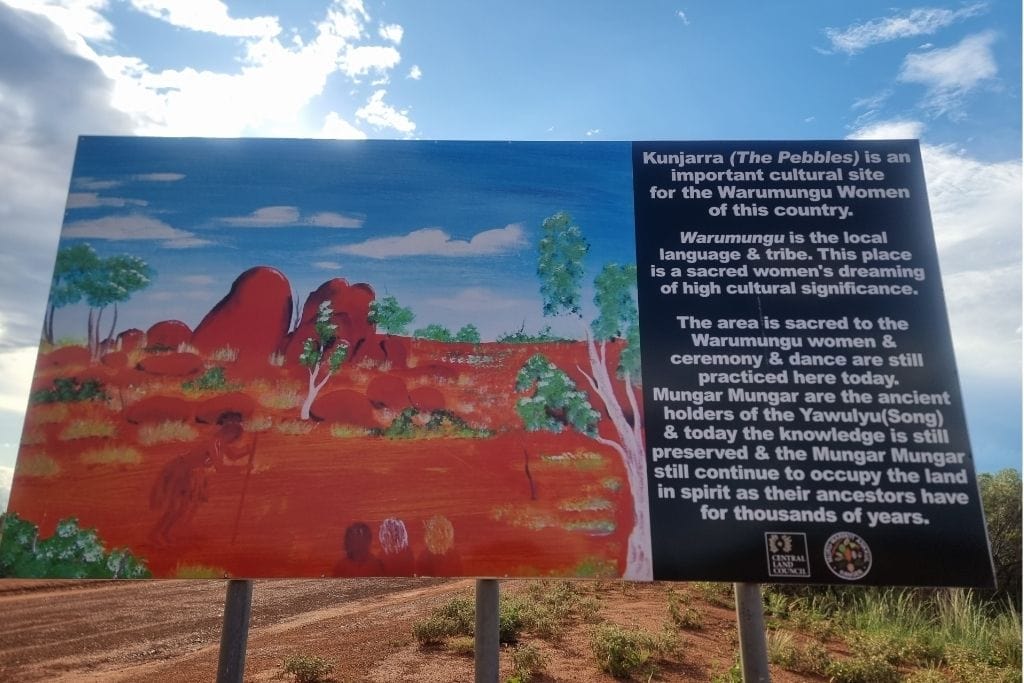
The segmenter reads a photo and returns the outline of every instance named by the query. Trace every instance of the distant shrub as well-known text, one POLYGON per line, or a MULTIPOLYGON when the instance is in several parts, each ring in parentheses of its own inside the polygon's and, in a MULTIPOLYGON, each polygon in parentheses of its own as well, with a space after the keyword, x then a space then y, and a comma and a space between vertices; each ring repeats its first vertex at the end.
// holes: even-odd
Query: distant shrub
POLYGON ((188 393, 197 393, 205 391, 224 391, 233 388, 228 382, 224 372, 224 368, 217 366, 209 368, 198 377, 194 379, 183 382, 181 386, 184 391, 188 393))
POLYGON ((103 420, 85 419, 76 419, 67 424, 65 428, 60 432, 59 438, 64 441, 98 437, 109 438, 116 434, 116 426, 111 422, 103 420))
POLYGON ((395 417, 390 425, 379 432, 384 437, 394 439, 432 438, 443 437, 470 438, 487 438, 493 433, 486 429, 473 427, 464 420, 450 411, 444 410, 437 410, 430 412, 428 416, 415 408, 408 407, 395 417))
POLYGON ((438 324, 430 324, 428 326, 414 330, 413 337, 433 341, 450 343, 455 341, 455 337, 450 330, 438 324))
POLYGON ((281 667, 284 674, 291 675, 296 683, 320 683, 327 680, 334 667, 333 663, 320 656, 303 654, 285 656, 283 660, 281 667))
POLYGON ((141 444, 147 446, 163 443, 174 442, 188 442, 194 440, 198 435, 197 430, 191 425, 183 421, 167 420, 157 423, 148 423, 139 427, 138 434, 138 439, 141 444))
POLYGON ((671 590, 668 594, 668 603, 670 619, 678 628, 689 630, 699 630, 703 628, 703 615, 697 610, 691 606, 686 604, 683 597, 678 593, 671 590))
POLYGON ((69 378, 59 377, 54 379, 51 387, 38 390, 30 394, 30 403, 35 404, 63 403, 87 401, 104 401, 109 399, 109 395, 103 390, 103 385, 98 380, 90 379, 83 382, 73 377, 69 378))
POLYGON ((440 607, 433 610, 427 619, 415 622, 413 626, 413 635, 419 644, 423 646, 440 644, 450 637, 461 636, 472 636, 474 632, 475 618, 475 607, 473 601, 464 597, 455 597, 440 607))
POLYGON ((141 462, 141 456, 138 451, 129 446, 113 446, 104 448, 88 450, 81 454, 80 459, 83 464, 136 464, 141 462))
POLYGON ((525 324, 518 331, 503 334, 497 337, 496 342, 510 344, 545 343, 572 341, 557 336, 552 333, 550 326, 545 326, 537 334, 530 334, 525 332, 525 324))
POLYGON ((512 675, 507 683, 528 683, 544 670, 547 661, 537 646, 527 643, 521 643, 512 648, 510 655, 512 666, 512 675))
POLYGON ((826 669, 825 673, 829 678, 831 683, 896 683, 901 680, 898 669, 883 657, 878 655, 863 654, 846 660, 837 660, 830 662, 826 669))
POLYGON ((605 624, 595 628, 591 640, 591 647, 600 670, 616 677, 640 677, 651 679, 657 671, 657 662, 675 650, 675 644, 667 634, 655 634, 637 629, 629 629, 613 624, 605 624))

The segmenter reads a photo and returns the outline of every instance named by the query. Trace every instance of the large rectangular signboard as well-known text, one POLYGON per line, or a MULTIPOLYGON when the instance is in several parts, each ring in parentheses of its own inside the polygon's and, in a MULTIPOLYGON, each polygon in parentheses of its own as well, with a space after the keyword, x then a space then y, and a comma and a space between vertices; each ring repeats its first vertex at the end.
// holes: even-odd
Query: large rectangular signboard
POLYGON ((915 142, 535 143, 157 139, 86 137, 79 143, 32 390, 0 552, 0 576, 557 576, 921 585, 991 585, 992 573, 941 289, 918 146, 915 142))

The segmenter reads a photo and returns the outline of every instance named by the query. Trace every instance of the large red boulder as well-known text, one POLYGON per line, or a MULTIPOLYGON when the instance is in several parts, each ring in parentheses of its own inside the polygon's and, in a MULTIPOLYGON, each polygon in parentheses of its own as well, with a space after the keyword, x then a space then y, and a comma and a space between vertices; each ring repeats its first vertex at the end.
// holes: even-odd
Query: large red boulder
POLYGON ((286 345, 285 352, 288 361, 296 363, 307 338, 316 339, 315 324, 320 305, 325 301, 329 301, 333 312, 332 321, 337 327, 336 334, 339 341, 343 340, 348 343, 349 353, 347 362, 357 362, 365 356, 367 341, 375 336, 376 326, 369 321, 370 305, 375 299, 374 291, 368 284, 362 283, 351 285, 343 278, 336 278, 326 282, 309 295, 303 307, 299 324, 286 345))
POLYGON ((142 399, 126 408, 124 414, 126 420, 131 423, 136 424, 170 421, 190 421, 192 417, 192 405, 183 399, 175 397, 163 396, 149 396, 142 399))
POLYGON ((146 333, 139 329, 135 328, 130 328, 123 331, 117 335, 117 348, 122 351, 129 352, 144 347, 146 342, 146 333))
POLYGON ((372 404, 366 396, 354 390, 342 389, 319 396, 314 402, 310 412, 313 417, 322 421, 346 424, 366 428, 378 428, 379 424, 374 416, 372 404))
POLYGON ((266 363, 272 353, 278 349, 291 324, 292 308, 291 287, 286 277, 277 269, 265 266, 257 266, 244 272, 236 279, 227 295, 207 313, 191 337, 191 345, 205 354, 228 347, 237 351, 239 360, 266 363))
POLYGON ((176 320, 169 320, 159 322, 150 327, 145 333, 147 348, 157 350, 176 350, 181 345, 190 341, 192 334, 192 330, 186 323, 176 320))
POLYGON ((398 411, 402 410, 410 405, 409 393, 405 381, 392 375, 381 375, 373 378, 366 387, 366 396, 376 407, 387 408, 398 411))
POLYGON ((167 376, 180 377, 192 375, 200 371, 203 367, 203 361, 201 357, 193 353, 172 353, 149 356, 140 361, 137 368, 150 374, 167 376))
POLYGON ((120 369, 126 367, 128 362, 128 354, 123 351, 113 351, 103 355, 100 360, 102 365, 113 369, 120 369))

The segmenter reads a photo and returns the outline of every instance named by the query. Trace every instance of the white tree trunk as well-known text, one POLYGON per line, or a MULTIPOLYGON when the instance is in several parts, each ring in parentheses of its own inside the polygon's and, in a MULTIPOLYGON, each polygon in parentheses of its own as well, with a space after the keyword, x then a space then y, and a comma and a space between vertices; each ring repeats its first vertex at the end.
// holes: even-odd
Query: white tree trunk
POLYGON ((633 425, 627 420, 623 409, 615 395, 613 381, 608 367, 605 343, 598 347, 587 330, 586 339, 591 373, 584 373, 604 405, 619 438, 617 443, 599 436, 598 441, 614 448, 622 459, 633 501, 634 525, 628 540, 626 568, 622 578, 646 581, 653 579, 653 569, 650 528, 646 454, 642 436, 641 415, 627 376, 625 387, 633 413, 633 425))
POLYGON ((301 420, 307 420, 311 419, 311 407, 317 396, 320 391, 326 383, 330 376, 330 371, 317 383, 317 377, 321 366, 318 362, 313 368, 308 370, 309 376, 307 395, 301 407, 300 416, 301 420))

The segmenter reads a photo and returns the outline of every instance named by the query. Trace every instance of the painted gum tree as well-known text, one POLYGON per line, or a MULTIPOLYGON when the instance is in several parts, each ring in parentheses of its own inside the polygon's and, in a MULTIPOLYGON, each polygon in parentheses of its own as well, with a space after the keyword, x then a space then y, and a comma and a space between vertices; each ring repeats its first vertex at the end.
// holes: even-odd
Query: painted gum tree
POLYGON ((299 361, 307 370, 309 375, 307 395, 301 407, 300 418, 309 421, 312 404, 329 379, 336 373, 348 355, 348 342, 337 338, 337 325, 332 322, 333 312, 330 301, 323 301, 319 306, 314 328, 316 338, 308 337, 304 342, 302 352, 299 357, 299 361))
POLYGON ((577 367, 606 414, 614 430, 615 438, 603 437, 599 431, 600 413, 593 406, 587 393, 580 390, 566 373, 540 354, 530 358, 517 375, 516 391, 533 391, 517 401, 517 410, 527 429, 558 432, 568 427, 614 450, 620 457, 627 475, 633 503, 634 525, 628 539, 625 579, 648 580, 653 579, 646 457, 643 439, 642 416, 637 395, 639 379, 639 340, 635 265, 606 264, 594 280, 594 301, 599 315, 588 325, 582 320, 581 297, 585 258, 590 246, 568 214, 561 212, 544 220, 539 248, 537 272, 540 280, 544 316, 571 314, 580 319, 587 350, 587 367, 577 367), (616 368, 610 365, 608 342, 622 338, 626 343, 616 368), (619 395, 625 395, 626 407, 620 402, 619 395))

